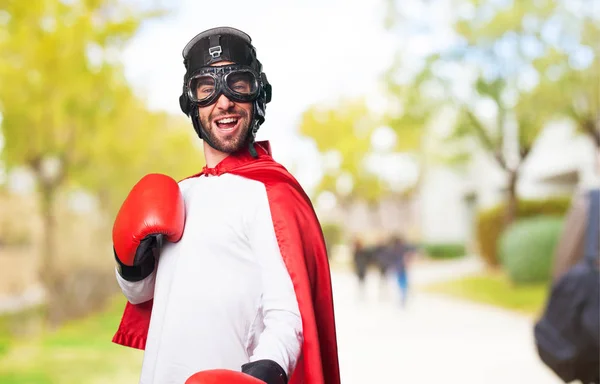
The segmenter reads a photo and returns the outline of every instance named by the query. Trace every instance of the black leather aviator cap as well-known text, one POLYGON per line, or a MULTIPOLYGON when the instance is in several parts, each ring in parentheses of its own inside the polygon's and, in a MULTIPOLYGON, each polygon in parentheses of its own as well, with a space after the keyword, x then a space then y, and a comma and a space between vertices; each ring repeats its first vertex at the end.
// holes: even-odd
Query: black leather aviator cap
POLYGON ((256 58, 256 53, 254 48, 251 43, 251 39, 249 35, 237 29, 228 27, 218 27, 203 32, 195 36, 185 47, 183 51, 184 62, 188 76, 192 74, 201 68, 222 61, 229 61, 252 68, 258 73, 262 73, 262 67, 260 63, 256 58))

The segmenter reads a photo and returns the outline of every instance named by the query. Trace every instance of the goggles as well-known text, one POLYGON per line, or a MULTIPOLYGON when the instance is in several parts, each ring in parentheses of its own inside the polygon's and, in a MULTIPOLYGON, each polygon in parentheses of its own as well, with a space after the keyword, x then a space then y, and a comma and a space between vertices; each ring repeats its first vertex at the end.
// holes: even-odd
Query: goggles
POLYGON ((201 107, 207 106, 215 102, 222 93, 231 100, 238 102, 250 102, 255 100, 259 94, 260 78, 257 73, 250 68, 235 64, 236 65, 230 65, 210 67, 204 67, 191 76, 186 85, 188 98, 201 107))

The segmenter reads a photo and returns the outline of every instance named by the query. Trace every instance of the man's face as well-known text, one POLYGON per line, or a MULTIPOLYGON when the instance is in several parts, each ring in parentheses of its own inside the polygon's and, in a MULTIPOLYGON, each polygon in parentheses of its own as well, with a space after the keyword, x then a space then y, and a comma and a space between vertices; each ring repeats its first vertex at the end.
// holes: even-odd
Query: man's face
MULTIPOLYGON (((247 144, 247 139, 251 121, 253 107, 251 102, 235 102, 230 100, 224 95, 220 95, 216 102, 205 107, 199 107, 199 113, 200 121, 206 132, 211 142, 218 151, 226 153, 232 153, 237 151, 247 144)), ((214 66, 230 65, 233 62, 216 62, 214 66)))

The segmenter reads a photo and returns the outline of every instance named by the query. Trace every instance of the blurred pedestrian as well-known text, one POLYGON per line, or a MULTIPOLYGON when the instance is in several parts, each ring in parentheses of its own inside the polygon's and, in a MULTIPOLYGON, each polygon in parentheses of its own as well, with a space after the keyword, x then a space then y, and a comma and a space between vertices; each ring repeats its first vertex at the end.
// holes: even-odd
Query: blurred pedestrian
POLYGON ((398 235, 393 237, 389 248, 389 254, 392 261, 392 267, 394 271, 397 284, 399 289, 402 308, 406 307, 409 294, 409 266, 415 254, 416 248, 406 242, 406 241, 402 236, 398 235))
POLYGON ((359 289, 361 296, 364 292, 364 290, 366 275, 369 263, 369 255, 368 251, 364 246, 362 241, 359 237, 355 237, 353 241, 353 260, 354 272, 357 278, 359 289))

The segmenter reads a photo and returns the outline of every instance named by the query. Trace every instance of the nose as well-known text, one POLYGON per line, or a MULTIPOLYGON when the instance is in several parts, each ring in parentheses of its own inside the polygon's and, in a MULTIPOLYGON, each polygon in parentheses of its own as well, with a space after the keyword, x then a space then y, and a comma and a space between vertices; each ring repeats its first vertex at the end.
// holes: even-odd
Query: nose
POLYGON ((217 108, 223 110, 227 110, 233 107, 234 103, 224 95, 222 93, 217 100, 216 105, 217 108))

